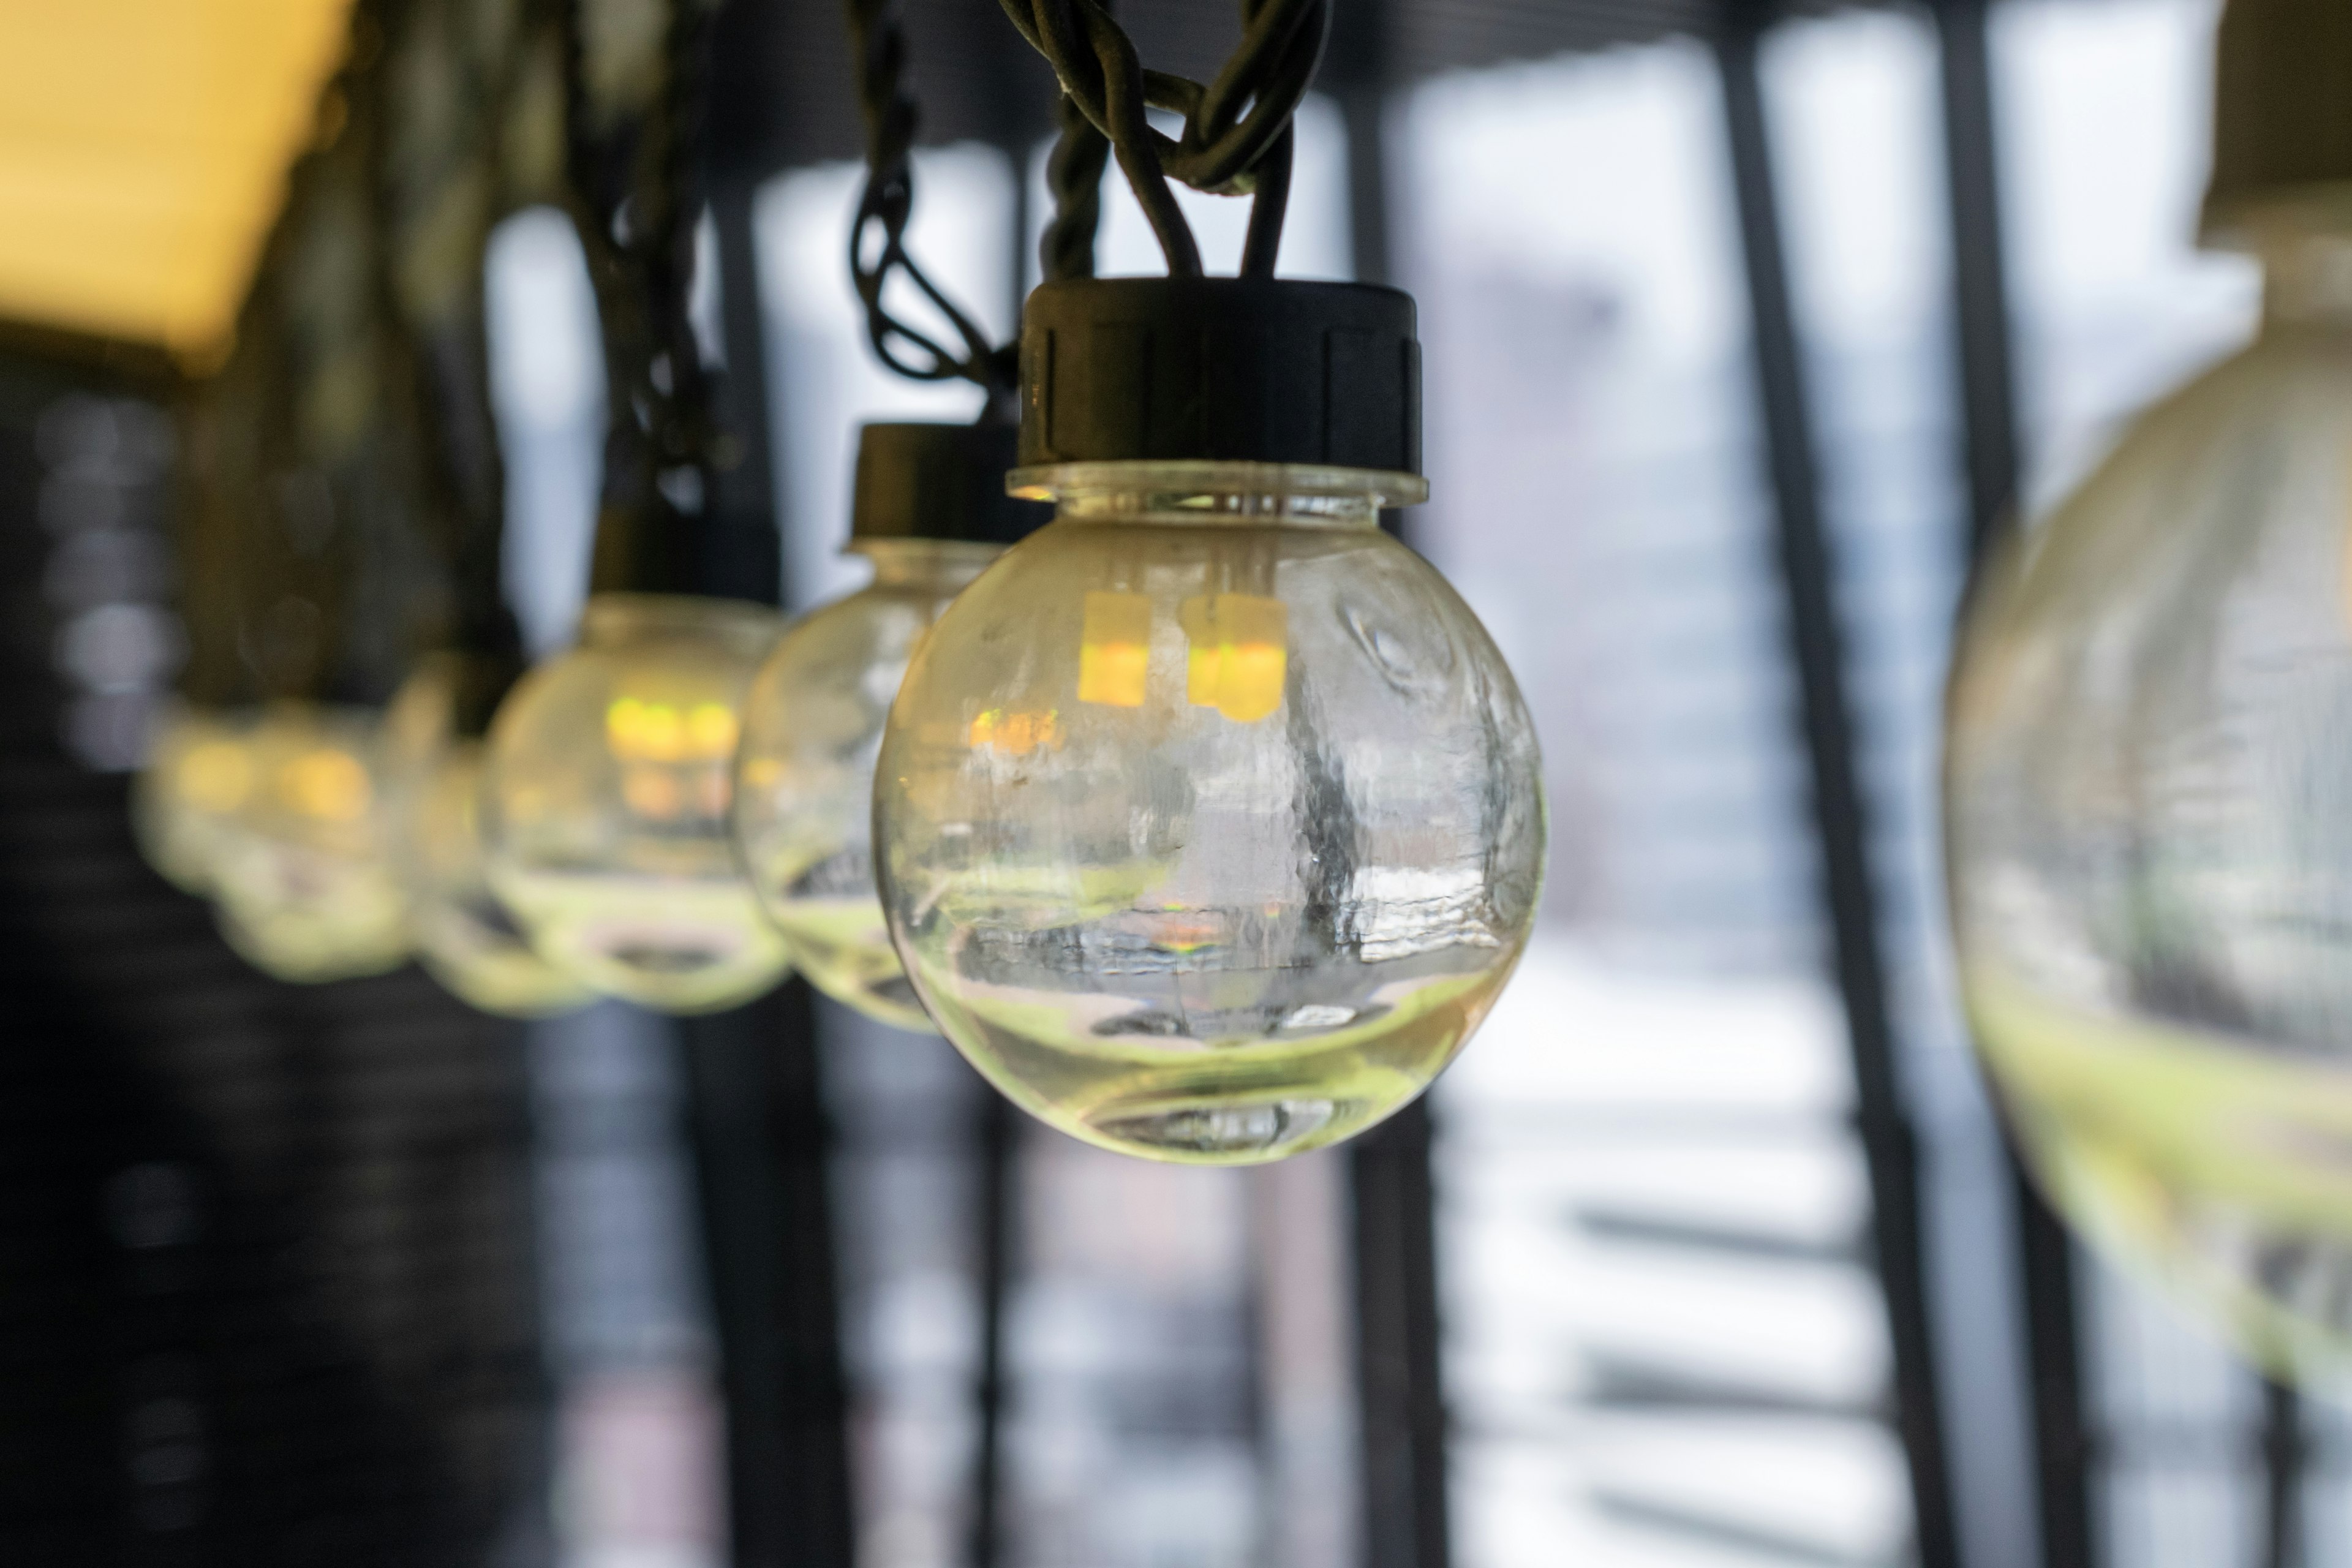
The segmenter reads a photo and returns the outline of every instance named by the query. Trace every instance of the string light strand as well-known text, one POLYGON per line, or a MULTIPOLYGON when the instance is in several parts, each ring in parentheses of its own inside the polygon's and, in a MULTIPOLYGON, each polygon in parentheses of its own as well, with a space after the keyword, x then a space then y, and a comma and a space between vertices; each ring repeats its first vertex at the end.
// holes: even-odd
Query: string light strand
POLYGON ((1051 63, 1070 103, 1108 140, 1160 243, 1171 277, 1199 277, 1203 272, 1196 242, 1167 182, 1174 179, 1209 194, 1255 197, 1242 269, 1246 276, 1271 276, 1278 249, 1289 188, 1294 116, 1320 62, 1329 26, 1329 0, 1242 0, 1243 38, 1214 80, 1205 85, 1178 75, 1145 69, 1131 42, 1099 0, 1000 0, 1017 30, 1051 63), (1175 112, 1182 121, 1181 135, 1171 137, 1150 125, 1150 108, 1175 112))
POLYGON ((901 375, 919 381, 966 380, 982 388, 992 404, 1010 405, 1014 384, 1010 356, 993 347, 982 329, 934 282, 908 252, 906 237, 913 205, 912 151, 919 123, 919 110, 904 86, 907 42, 891 0, 847 0, 845 7, 866 135, 867 176, 849 238, 852 276, 866 313, 868 341, 881 362, 901 375), (895 314, 884 300, 893 277, 906 279, 945 321, 961 344, 960 352, 895 314))

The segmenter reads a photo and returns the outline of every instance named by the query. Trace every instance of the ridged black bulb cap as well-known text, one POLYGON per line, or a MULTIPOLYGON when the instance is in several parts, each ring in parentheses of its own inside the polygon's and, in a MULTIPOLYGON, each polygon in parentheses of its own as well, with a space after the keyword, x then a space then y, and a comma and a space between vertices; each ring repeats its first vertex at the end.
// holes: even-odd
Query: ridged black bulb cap
POLYGON ((2209 241, 2236 245, 2252 239, 2264 221, 2277 216, 2338 233, 2352 231, 2352 8, 2340 0, 2229 0, 2218 34, 2212 170, 2204 206, 2204 231, 2209 241))
POLYGON ((1421 374, 1414 300, 1402 291, 1366 285, 1223 277, 1085 279, 1045 283, 1028 297, 1022 339, 1021 466, 1122 460, 1220 460, 1333 466, 1418 474, 1421 467, 1421 374))
POLYGON ((899 539, 1010 545, 1052 519, 1053 508, 1044 503, 1013 500, 1007 495, 1005 475, 1016 461, 1016 431, 1006 424, 876 423, 863 426, 856 460, 851 536, 853 542, 899 539))

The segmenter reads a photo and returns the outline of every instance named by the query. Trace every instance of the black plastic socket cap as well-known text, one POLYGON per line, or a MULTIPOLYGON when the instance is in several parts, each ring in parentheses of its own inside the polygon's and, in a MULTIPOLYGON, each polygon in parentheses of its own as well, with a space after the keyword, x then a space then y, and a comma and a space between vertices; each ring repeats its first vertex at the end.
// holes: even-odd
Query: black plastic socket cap
POLYGON ((857 453, 851 535, 853 540, 913 539, 1010 545, 1050 520, 1054 510, 1048 504, 1013 500, 1006 494, 1006 475, 1016 460, 1016 431, 1007 424, 876 423, 863 426, 857 453))
POLYGON ((2229 0, 2218 30, 2211 173, 2204 207, 2205 237, 2221 244, 2257 243, 2265 221, 2276 216, 2337 235, 2352 230, 2352 114, 2347 113, 2347 73, 2352 73, 2352 8, 2340 0, 2229 0))
POLYGON ((1045 283, 1028 297, 1021 346, 1023 413, 1018 457, 1023 467, 1087 461, 1206 459, 1336 466, 1418 474, 1421 465, 1421 376, 1414 300, 1402 291, 1367 285, 1219 277, 1086 279, 1045 283))

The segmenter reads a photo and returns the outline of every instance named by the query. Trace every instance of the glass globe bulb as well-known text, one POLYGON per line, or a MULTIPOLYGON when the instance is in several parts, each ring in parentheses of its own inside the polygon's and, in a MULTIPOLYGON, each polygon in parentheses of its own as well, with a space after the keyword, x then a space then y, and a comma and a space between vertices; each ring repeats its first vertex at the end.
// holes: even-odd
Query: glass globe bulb
POLYGON ((2351 245, 2273 266, 2268 318, 2257 342, 2143 416, 2096 475, 1988 573, 1965 634, 1949 695, 1946 794, 1949 894, 1964 994, 1981 1052, 2031 1164, 2058 1207, 2101 1246, 2185 1299, 2276 1373, 2343 1359, 2352 1332, 2352 321, 2351 245))
POLYGON ((1515 966, 1536 915, 1547 835, 1537 744, 1516 684, 1483 626, 1433 568, 1377 529, 1378 506, 1422 494, 1411 476, 1254 464, 1123 462, 1024 471, 1024 490, 1059 500, 1058 520, 1009 552, 958 597, 915 651, 877 762, 875 812, 882 903, 914 987, 942 1031, 1002 1091, 1053 1125, 1108 1149, 1203 1164, 1256 1163, 1333 1142, 1376 1122, 1419 1095, 1475 1031, 1515 966))
POLYGON ((904 974, 876 894, 872 839, 875 765, 887 716, 913 649, 947 605, 1000 552, 994 546, 912 539, 863 540, 850 548, 873 559, 877 574, 871 585, 796 621, 763 662, 747 700, 734 801, 734 828, 744 868, 764 910, 782 933, 795 967, 826 994, 888 1025, 928 1034, 933 1026, 904 974))
POLYGON ((594 1000, 594 991, 535 952, 489 884, 481 826, 481 797, 486 750, 481 742, 451 737, 410 801, 402 836, 414 941, 420 963, 443 987, 478 1011, 509 1017, 538 1018, 570 1011, 594 1000))
POLYGON ((266 709, 252 725, 246 749, 251 782, 237 808, 225 819, 215 863, 214 888, 222 933, 248 963, 283 980, 315 983, 387 972, 403 963, 408 952, 405 902, 387 851, 374 710, 289 701, 266 709))
POLYGON ((748 1001, 771 988, 789 969, 784 949, 740 873, 729 831, 731 773, 744 695, 754 671, 782 629, 779 616, 747 603, 692 597, 614 594, 590 600, 577 647, 529 673, 504 702, 491 729, 486 802, 490 883, 543 957, 592 988, 676 1014, 711 1011, 748 1001))
POLYGON ((184 891, 203 895, 211 891, 226 825, 247 800, 257 783, 250 735, 254 716, 249 713, 228 713, 183 704, 174 706, 156 727, 147 763, 134 782, 131 805, 133 831, 143 857, 153 869, 184 891))
POLYGON ((456 733, 464 659, 444 652, 423 658, 386 708, 380 732, 381 768, 398 866, 409 901, 410 930, 419 964, 451 994, 481 1012, 510 1017, 544 1017, 584 1005, 595 994, 539 956, 488 885, 479 798, 484 766, 482 741, 456 733))

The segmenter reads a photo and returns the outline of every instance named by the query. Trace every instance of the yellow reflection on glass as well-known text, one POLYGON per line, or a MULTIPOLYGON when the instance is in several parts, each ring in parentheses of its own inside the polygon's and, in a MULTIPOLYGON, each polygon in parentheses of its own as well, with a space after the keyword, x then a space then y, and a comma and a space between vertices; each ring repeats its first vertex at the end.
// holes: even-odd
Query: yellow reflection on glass
POLYGON ((359 820, 367 811, 373 795, 365 770, 357 758, 343 751, 322 749, 304 752, 280 765, 278 789, 290 807, 303 815, 327 822, 346 823, 359 820))
POLYGON ((726 707, 718 703, 705 702, 690 708, 686 718, 686 737, 689 754, 700 760, 723 761, 730 757, 736 747, 740 726, 735 714, 726 707))
POLYGON ((1135 593, 1095 591, 1085 594, 1078 692, 1079 701, 1106 706, 1140 707, 1145 700, 1150 655, 1151 600, 1148 595, 1135 593))
POLYGON ((1056 709, 1044 711, 1009 711, 1001 708, 992 708, 976 716, 970 726, 970 743, 974 749, 989 748, 1010 756, 1024 756, 1041 748, 1056 749, 1061 742, 1060 714, 1056 709))
POLYGON ((1287 609, 1279 599, 1241 593, 1187 597, 1179 607, 1179 620, 1188 640, 1187 696, 1192 706, 1215 708, 1223 717, 1239 722, 1255 722, 1271 715, 1280 708, 1286 672, 1287 609))

